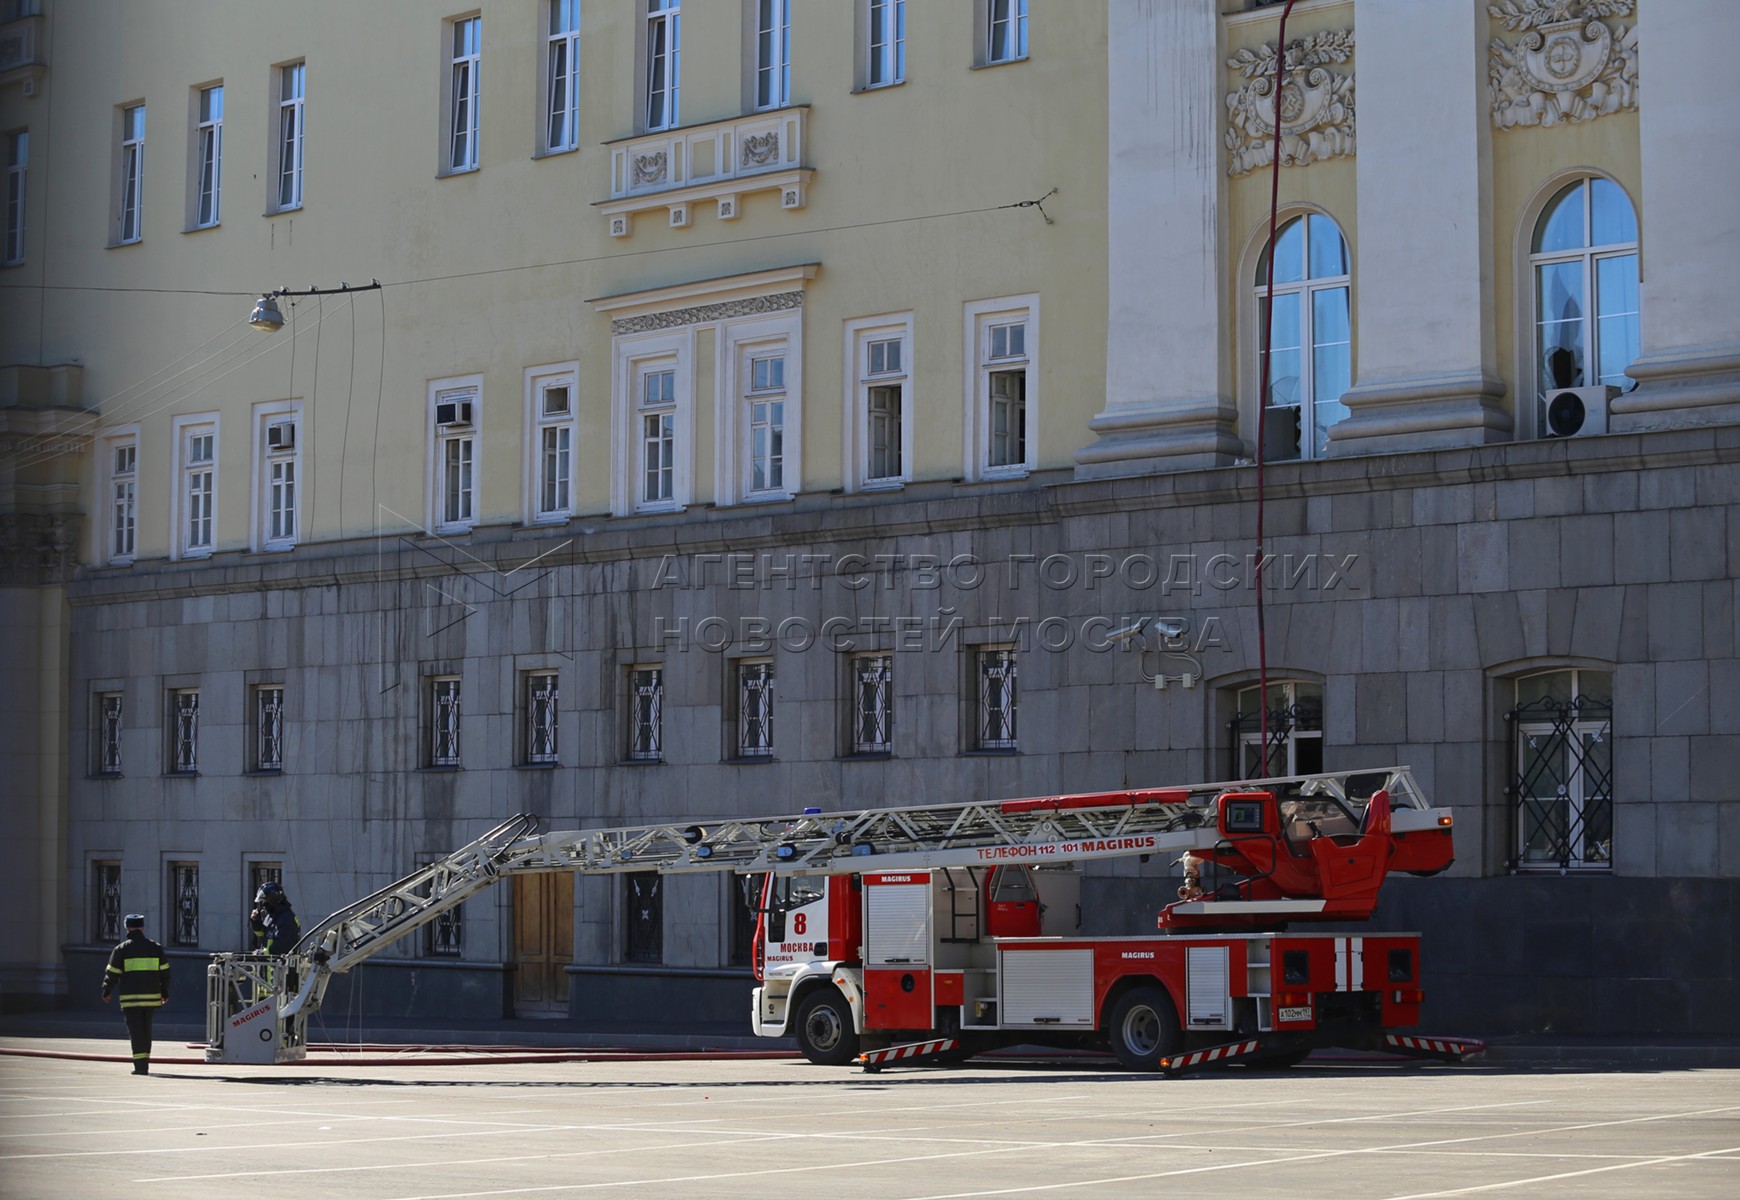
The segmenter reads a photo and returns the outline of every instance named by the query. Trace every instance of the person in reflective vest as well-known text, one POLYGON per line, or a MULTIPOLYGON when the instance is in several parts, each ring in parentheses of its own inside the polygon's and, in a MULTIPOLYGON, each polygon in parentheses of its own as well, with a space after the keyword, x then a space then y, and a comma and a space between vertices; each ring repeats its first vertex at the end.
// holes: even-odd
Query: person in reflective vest
POLYGON ((130 1036, 134 1075, 149 1074, 154 1011, 167 1002, 169 993, 169 963, 161 945, 144 935, 144 915, 130 914, 125 917, 127 939, 116 946, 111 954, 102 985, 102 1000, 107 1004, 118 991, 123 1016, 130 1036))

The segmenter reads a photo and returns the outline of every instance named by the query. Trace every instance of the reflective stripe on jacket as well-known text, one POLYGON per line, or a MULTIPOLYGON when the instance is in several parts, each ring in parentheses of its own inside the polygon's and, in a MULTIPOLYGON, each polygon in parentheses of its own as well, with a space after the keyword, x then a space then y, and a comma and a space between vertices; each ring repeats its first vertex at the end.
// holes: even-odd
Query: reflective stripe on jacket
POLYGON ((145 937, 142 932, 131 932, 127 939, 113 949, 105 973, 102 992, 105 999, 118 989, 122 1008, 159 1006, 167 1001, 169 986, 169 963, 161 945, 145 937))

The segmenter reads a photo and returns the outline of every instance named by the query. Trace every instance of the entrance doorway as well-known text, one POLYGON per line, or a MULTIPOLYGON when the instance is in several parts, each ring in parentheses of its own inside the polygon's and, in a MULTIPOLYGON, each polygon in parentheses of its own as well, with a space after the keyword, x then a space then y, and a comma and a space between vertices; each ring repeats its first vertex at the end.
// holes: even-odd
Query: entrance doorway
POLYGON ((513 917, 515 970, 514 985, 514 1015, 523 1018, 565 1017, 568 1012, 568 984, 563 969, 571 960, 573 940, 574 875, 568 872, 517 875, 513 879, 513 917))

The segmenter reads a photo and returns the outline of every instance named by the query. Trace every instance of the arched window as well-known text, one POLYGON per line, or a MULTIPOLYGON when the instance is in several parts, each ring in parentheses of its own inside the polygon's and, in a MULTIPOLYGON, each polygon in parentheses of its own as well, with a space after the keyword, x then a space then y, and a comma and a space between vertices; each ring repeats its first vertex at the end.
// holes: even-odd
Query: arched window
MULTIPOLYGON (((1351 383, 1350 271, 1347 244, 1334 220, 1318 213, 1291 218, 1276 234, 1271 377, 1263 423, 1264 458, 1271 461, 1319 457, 1326 451, 1329 428, 1348 414, 1340 399, 1351 383)), ((1258 263, 1254 282, 1258 319, 1259 372, 1263 323, 1269 320, 1269 250, 1266 246, 1258 263)))
POLYGON ((1627 389, 1633 382, 1623 373, 1640 351, 1638 233, 1635 211, 1622 188, 1606 178, 1586 177, 1564 186, 1545 207, 1533 233, 1530 261, 1535 284, 1535 385, 1537 431, 1546 431, 1545 398, 1551 390, 1604 384, 1627 389))
POLYGON ((1505 715, 1516 731, 1515 773, 1509 790, 1515 823, 1515 854, 1511 864, 1518 869, 1611 869, 1613 832, 1612 751, 1613 676, 1609 671, 1564 669, 1534 674, 1515 680, 1515 707, 1505 715))

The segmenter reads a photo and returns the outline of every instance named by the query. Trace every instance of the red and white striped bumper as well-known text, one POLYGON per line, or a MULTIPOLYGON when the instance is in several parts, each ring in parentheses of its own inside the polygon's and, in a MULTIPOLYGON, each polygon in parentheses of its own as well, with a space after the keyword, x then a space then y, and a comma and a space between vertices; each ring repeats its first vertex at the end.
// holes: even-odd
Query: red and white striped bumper
POLYGON ((894 1046, 862 1053, 854 1060, 857 1064, 873 1070, 892 1062, 928 1057, 958 1048, 960 1044, 959 1038, 943 1038, 894 1046))
POLYGON ((1190 1052, 1161 1059, 1158 1065, 1163 1070, 1176 1072, 1212 1063, 1228 1061, 1255 1053, 1260 1043, 1256 1040, 1248 1040, 1190 1052))
POLYGON ((1439 1058, 1445 1061, 1459 1061, 1483 1055, 1487 1046, 1483 1040, 1469 1038, 1421 1037, 1405 1035, 1385 1034, 1385 1048, 1395 1053, 1423 1057, 1439 1058))

